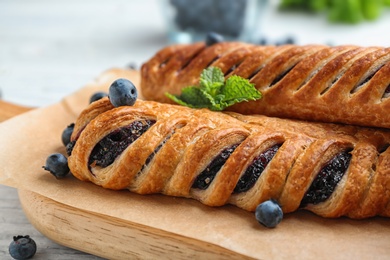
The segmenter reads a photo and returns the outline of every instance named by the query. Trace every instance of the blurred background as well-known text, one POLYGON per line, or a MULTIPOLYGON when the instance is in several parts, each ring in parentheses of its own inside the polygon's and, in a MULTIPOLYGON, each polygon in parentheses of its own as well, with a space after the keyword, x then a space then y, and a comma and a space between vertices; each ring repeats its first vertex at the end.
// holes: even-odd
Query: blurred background
POLYGON ((207 31, 215 31, 225 35, 225 39, 251 42, 257 44, 282 44, 287 43, 302 44, 317 43, 334 45, 345 44, 390 46, 390 5, 388 0, 223 0, 88 0, 81 1, 71 0, 1 0, 0 5, 0 92, 3 100, 27 106, 45 106, 56 102, 80 88, 108 68, 130 66, 138 68, 164 46, 178 42, 182 43, 203 40, 207 31))

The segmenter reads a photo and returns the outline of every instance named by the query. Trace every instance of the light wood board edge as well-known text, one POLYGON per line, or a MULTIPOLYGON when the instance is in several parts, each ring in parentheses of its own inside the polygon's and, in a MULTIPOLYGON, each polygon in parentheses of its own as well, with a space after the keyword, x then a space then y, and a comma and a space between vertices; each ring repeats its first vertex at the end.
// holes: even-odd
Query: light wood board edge
POLYGON ((253 259, 213 244, 161 230, 119 219, 82 210, 65 205, 33 192, 25 190, 18 190, 19 198, 23 209, 27 217, 33 226, 45 236, 62 245, 101 257, 111 259, 206 259, 253 259))
POLYGON ((1 100, 0 101, 0 122, 4 121, 15 116, 28 111, 32 109, 32 108, 22 106, 9 102, 1 100))

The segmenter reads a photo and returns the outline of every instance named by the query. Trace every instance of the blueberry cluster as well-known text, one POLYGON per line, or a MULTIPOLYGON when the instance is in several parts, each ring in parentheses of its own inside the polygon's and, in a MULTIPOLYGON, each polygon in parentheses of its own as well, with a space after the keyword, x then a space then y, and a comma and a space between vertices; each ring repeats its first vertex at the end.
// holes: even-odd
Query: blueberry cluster
MULTIPOLYGON (((104 97, 108 96, 110 101, 114 107, 123 106, 132 106, 136 101, 138 95, 137 90, 133 83, 126 79, 118 79, 113 82, 109 88, 109 93, 103 92, 97 92, 93 94, 90 98, 89 102, 92 103, 104 97)), ((70 172, 68 164, 68 160, 66 156, 60 153, 53 153, 47 157, 45 164, 42 168, 50 173, 58 179, 66 177, 70 172)), ((66 149, 67 154, 70 155, 73 148, 75 144, 75 141, 71 141, 71 136, 74 130, 75 123, 72 123, 63 130, 61 137, 61 140, 66 149)))
POLYGON ((211 31, 231 37, 238 37, 242 31, 244 24, 245 13, 247 4, 247 0, 204 0, 200 1, 180 0, 170 0, 171 5, 175 8, 176 12, 174 19, 176 25, 180 30, 187 31, 192 31, 200 33, 206 33, 211 31))

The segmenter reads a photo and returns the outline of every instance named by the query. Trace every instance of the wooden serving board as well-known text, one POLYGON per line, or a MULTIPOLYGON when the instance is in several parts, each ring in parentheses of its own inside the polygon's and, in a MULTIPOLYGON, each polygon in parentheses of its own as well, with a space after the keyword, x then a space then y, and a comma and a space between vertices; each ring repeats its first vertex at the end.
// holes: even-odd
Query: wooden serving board
POLYGON ((217 259, 251 259, 251 258, 212 244, 186 237, 181 236, 161 230, 104 215, 101 215, 62 204, 33 192, 25 190, 19 190, 19 197, 24 211, 31 224, 47 237, 58 243, 78 250, 109 259, 217 259))
POLYGON ((6 101, 0 100, 0 122, 4 121, 17 115, 28 111, 32 108, 22 106, 12 103, 6 101))
MULTIPOLYGON (((210 241, 207 236, 198 236, 194 233, 181 234, 173 229, 167 230, 161 225, 150 225, 136 221, 128 220, 86 210, 61 203, 31 191, 19 189, 19 198, 25 214, 32 225, 45 236, 59 244, 78 250, 108 259, 290 259, 384 259, 389 259, 390 255, 389 235, 390 229, 388 220, 383 218, 375 218, 370 220, 356 221, 345 219, 330 220, 321 218, 307 212, 296 212, 285 217, 282 223, 275 229, 262 228, 253 221, 249 221, 248 214, 230 207, 218 209, 211 212, 205 207, 194 201, 181 199, 177 206, 187 212, 169 218, 171 223, 181 225, 188 220, 191 226, 197 226, 201 234, 206 228, 212 237, 223 238, 224 242, 210 241), (233 232, 246 232, 249 228, 253 234, 238 240, 232 236, 229 243, 229 235, 233 232), (224 215, 230 215, 232 222, 226 227, 226 231, 218 230, 218 222, 225 222, 224 215), (201 211, 205 215, 191 216, 194 212, 190 208, 201 211), (246 251, 241 249, 243 244, 251 244, 251 250, 246 251)), ((174 209, 175 199, 161 196, 144 197, 144 204, 153 204, 157 207, 174 209)), ((154 219, 166 220, 166 214, 153 215, 154 219)), ((134 208, 127 208, 131 210, 139 211, 142 207, 135 201, 134 208)), ((133 199, 142 199, 137 194, 133 199)))

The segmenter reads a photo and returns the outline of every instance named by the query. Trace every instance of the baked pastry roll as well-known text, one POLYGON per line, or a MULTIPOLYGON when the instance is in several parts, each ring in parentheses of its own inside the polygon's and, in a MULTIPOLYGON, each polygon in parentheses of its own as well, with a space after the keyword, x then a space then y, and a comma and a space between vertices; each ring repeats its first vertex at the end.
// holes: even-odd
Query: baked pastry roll
POLYGON ((210 206, 232 204, 249 211, 254 211, 258 204, 268 199, 277 199, 285 213, 306 209, 322 216, 331 218, 345 216, 352 218, 365 218, 377 215, 390 217, 390 131, 351 126, 304 122, 263 116, 246 116, 232 112, 215 112, 205 109, 195 109, 149 101, 138 100, 134 106, 113 107, 106 97, 89 105, 80 115, 75 124, 69 148, 69 166, 74 176, 83 181, 89 181, 108 189, 120 190, 125 189, 141 194, 161 193, 172 196, 192 198, 210 206))
POLYGON ((366 126, 390 128, 390 70, 390 48, 375 47, 337 46, 333 47, 318 45, 297 46, 293 45, 275 46, 261 46, 235 42, 225 42, 207 46, 203 43, 197 43, 185 45, 174 45, 166 47, 155 54, 150 60, 143 64, 141 71, 141 90, 145 99, 169 103, 173 102, 165 96, 166 92, 173 94, 180 94, 183 87, 198 84, 199 76, 203 69, 211 66, 221 68, 226 77, 234 74, 248 79, 263 94, 263 98, 256 101, 244 102, 231 106, 228 110, 246 114, 261 114, 269 116, 327 122, 335 122, 366 126))

